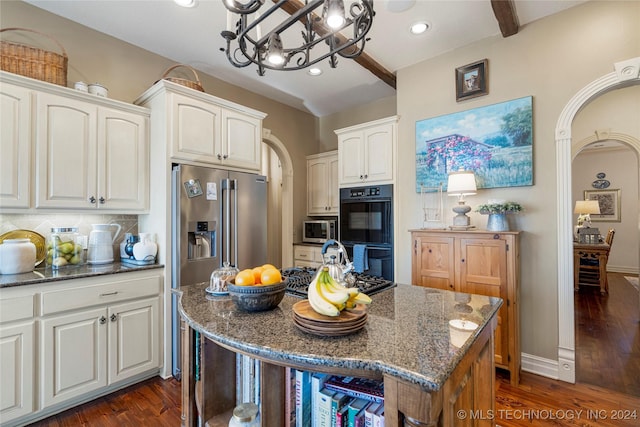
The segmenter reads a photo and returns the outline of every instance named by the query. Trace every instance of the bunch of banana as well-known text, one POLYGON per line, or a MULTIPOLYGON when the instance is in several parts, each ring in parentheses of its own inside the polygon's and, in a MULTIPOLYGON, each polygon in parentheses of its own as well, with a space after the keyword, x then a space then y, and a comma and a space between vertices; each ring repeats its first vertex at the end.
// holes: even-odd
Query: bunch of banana
POLYGON ((333 317, 338 316, 343 309, 353 308, 357 303, 366 304, 370 304, 371 300, 366 294, 362 293, 356 288, 347 288, 341 285, 334 280, 329 273, 327 267, 323 267, 320 272, 309 285, 308 292, 308 297, 309 303, 313 310, 320 314, 333 317))

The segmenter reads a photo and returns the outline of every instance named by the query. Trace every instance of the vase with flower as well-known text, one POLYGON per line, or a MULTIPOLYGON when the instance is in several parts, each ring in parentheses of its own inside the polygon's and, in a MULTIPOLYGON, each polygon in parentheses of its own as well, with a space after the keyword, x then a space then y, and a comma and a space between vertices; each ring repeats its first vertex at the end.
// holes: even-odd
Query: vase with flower
POLYGON ((523 209, 519 203, 506 201, 489 201, 489 203, 480 205, 476 207, 475 211, 480 213, 488 215, 487 228, 488 231, 509 231, 509 226, 506 215, 521 212, 523 209))

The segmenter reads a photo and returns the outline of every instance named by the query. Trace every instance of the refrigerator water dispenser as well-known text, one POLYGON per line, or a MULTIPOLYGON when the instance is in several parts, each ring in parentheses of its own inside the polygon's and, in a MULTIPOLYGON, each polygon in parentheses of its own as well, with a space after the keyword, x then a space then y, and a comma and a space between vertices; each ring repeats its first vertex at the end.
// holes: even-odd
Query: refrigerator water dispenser
POLYGON ((216 257, 216 225, 215 221, 194 221, 188 223, 188 254, 187 259, 191 260, 216 257))

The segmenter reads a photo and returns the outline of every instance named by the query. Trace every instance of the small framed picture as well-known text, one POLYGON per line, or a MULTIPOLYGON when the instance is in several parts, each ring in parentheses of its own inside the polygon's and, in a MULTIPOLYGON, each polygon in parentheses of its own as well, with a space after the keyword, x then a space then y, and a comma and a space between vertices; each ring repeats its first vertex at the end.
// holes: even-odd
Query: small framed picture
POLYGON ((584 200, 598 200, 600 210, 600 214, 591 214, 590 216, 592 221, 597 222, 621 222, 621 214, 620 212, 621 208, 620 189, 605 189, 601 190, 584 190, 584 200))
POLYGON ((456 68, 456 100, 457 102, 468 99, 488 94, 487 83, 488 60, 485 59, 480 61, 456 68))

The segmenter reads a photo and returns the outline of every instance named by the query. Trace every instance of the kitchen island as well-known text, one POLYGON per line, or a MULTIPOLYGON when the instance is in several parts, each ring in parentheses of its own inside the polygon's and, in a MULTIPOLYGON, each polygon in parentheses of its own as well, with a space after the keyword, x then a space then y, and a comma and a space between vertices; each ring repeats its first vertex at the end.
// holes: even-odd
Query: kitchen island
POLYGON ((399 284, 394 288, 372 296, 373 301, 368 310, 368 321, 364 329, 344 337, 321 337, 303 333, 294 325, 292 306, 301 299, 287 295, 276 309, 264 312, 250 313, 239 310, 229 297, 211 297, 204 292, 208 283, 199 283, 180 288, 179 308, 183 321, 183 416, 185 425, 196 425, 199 419, 211 425, 226 425, 236 401, 236 352, 260 360, 260 394, 262 426, 285 426, 286 368, 384 380, 385 426, 431 426, 492 425, 489 415, 494 407, 494 376, 493 335, 497 320, 496 313, 502 303, 502 299, 399 284), (478 327, 465 335, 450 327, 451 320, 462 320, 476 323, 478 327), (470 417, 472 409, 476 417, 470 417))

